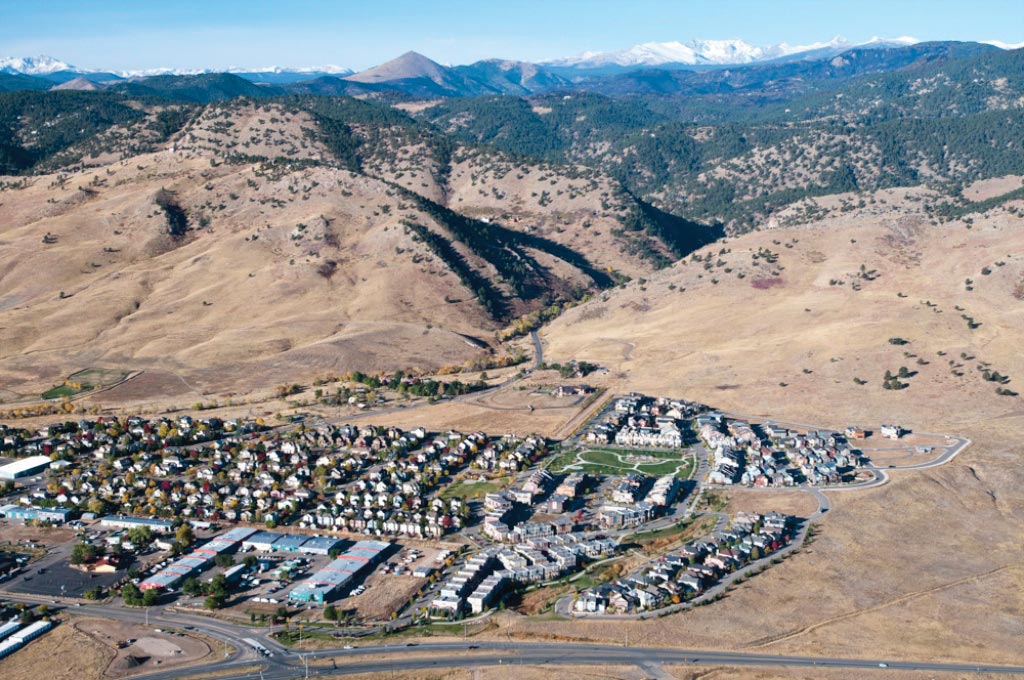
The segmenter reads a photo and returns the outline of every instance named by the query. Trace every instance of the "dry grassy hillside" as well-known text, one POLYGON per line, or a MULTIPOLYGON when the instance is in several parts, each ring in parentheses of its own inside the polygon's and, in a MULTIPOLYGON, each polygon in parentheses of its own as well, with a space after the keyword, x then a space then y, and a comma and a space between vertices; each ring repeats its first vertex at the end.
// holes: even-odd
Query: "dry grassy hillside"
POLYGON ((489 340, 507 319, 595 286, 595 272, 618 270, 642 275, 650 266, 624 253, 611 231, 624 207, 606 178, 567 177, 552 167, 513 162, 499 155, 458 147, 443 168, 432 139, 417 143, 408 132, 355 124, 349 132, 358 142, 362 172, 351 172, 329 147, 321 118, 293 107, 240 100, 205 107, 157 109, 66 152, 68 159, 117 139, 109 151, 87 159, 87 168, 0 182, 0 231, 5 267, 0 274, 0 324, 5 330, 0 354, 5 402, 32 398, 73 371, 95 367, 162 374, 190 395, 263 389, 270 383, 307 379, 333 370, 430 369, 463 362, 481 351, 463 335, 489 340), (585 258, 570 256, 535 241, 485 252, 465 238, 483 224, 454 225, 390 184, 398 185, 463 214, 570 247, 585 258), (443 238, 470 270, 470 279, 434 244, 407 226, 411 222, 443 238), (159 141, 150 127, 160 115, 175 116, 181 129, 159 141), (527 260, 530 281, 510 281, 509 264, 501 271, 501 258, 527 260), (484 304, 474 273, 504 299, 498 311, 484 304))
POLYGON ((881 398, 887 409, 902 403, 921 410, 905 417, 956 418, 956 405, 967 393, 1001 412, 1021 406, 1017 398, 995 398, 997 384, 981 378, 984 367, 1018 379, 1023 368, 1015 349, 1016 334, 1024 321, 1021 281, 1023 271, 1021 218, 999 211, 968 225, 958 222, 934 226, 908 202, 899 207, 890 204, 887 210, 860 211, 806 226, 774 229, 716 243, 642 282, 633 282, 566 313, 544 333, 554 357, 598 360, 639 388, 700 393, 715 403, 739 398, 825 408, 833 412, 842 403, 847 419, 867 418, 881 398), (905 391, 882 390, 884 370, 896 372, 902 364, 916 372, 905 391), (889 344, 895 336, 910 341, 905 345, 889 344), (922 404, 922 395, 943 401, 922 404), (948 399, 946 411, 935 410, 948 399))
POLYGON ((0 325, 5 329, 2 356, 6 390, 27 394, 74 369, 96 365, 171 371, 202 387, 242 387, 258 371, 263 382, 296 379, 317 371, 398 366, 429 368, 463 360, 477 351, 454 332, 487 333, 495 327, 452 273, 400 224, 401 201, 380 182, 333 168, 312 168, 294 171, 258 165, 212 165, 207 157, 181 150, 144 156, 76 176, 60 185, 51 175, 33 178, 26 189, 4 191, 0 209, 5 267, 0 276, 0 325), (189 214, 190 231, 177 238, 169 235, 168 218, 155 201, 163 189, 189 214))
POLYGON ((217 105, 209 105, 187 124, 175 138, 174 146, 179 149, 215 153, 221 156, 233 155, 306 160, 330 161, 330 153, 317 138, 317 124, 308 113, 301 111, 289 111, 278 105, 258 104, 249 100, 240 100, 217 105))

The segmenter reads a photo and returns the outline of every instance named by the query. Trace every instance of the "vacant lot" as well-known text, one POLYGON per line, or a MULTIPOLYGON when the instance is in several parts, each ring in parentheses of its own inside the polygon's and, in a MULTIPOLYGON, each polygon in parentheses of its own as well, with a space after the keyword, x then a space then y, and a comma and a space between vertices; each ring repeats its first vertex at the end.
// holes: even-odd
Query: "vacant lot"
POLYGON ((5 680, 86 680, 99 680, 114 656, 113 650, 82 631, 69 624, 62 624, 29 644, 18 652, 0 661, 0 676, 5 680))
POLYGON ((19 521, 10 521, 5 519, 0 521, 0 544, 7 543, 16 544, 26 541, 37 544, 52 546, 66 543, 73 538, 73 531, 67 528, 55 527, 39 527, 27 526, 19 521))
POLYGON ((799 517, 806 517, 815 512, 818 506, 817 501, 810 492, 799 490, 778 490, 774 489, 767 491, 753 489, 736 488, 718 491, 727 501, 723 511, 732 514, 745 511, 750 512, 764 513, 772 511, 799 517))
POLYGON ((155 633, 152 628, 130 623, 93 618, 82 618, 71 624, 76 630, 86 634, 93 640, 107 648, 111 659, 103 674, 108 677, 119 677, 190 665, 210 655, 210 648, 205 641, 186 635, 175 635, 168 633, 155 633))
POLYGON ((493 481, 478 481, 474 476, 473 478, 460 480, 453 483, 444 488, 439 495, 441 498, 448 499, 455 497, 459 497, 465 499, 479 499, 490 493, 496 492, 505 488, 508 484, 508 480, 503 481, 499 480, 493 481))

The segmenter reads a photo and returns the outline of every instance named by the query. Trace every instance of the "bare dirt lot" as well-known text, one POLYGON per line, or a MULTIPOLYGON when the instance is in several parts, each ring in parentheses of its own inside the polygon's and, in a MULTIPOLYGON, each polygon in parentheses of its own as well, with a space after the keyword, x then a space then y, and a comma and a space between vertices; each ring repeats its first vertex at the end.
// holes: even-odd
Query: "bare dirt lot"
POLYGON ((24 541, 51 546, 66 543, 72 539, 74 534, 71 529, 56 527, 39 527, 27 526, 19 521, 0 520, 0 543, 8 543, 16 544, 24 541))
POLYGON ((84 618, 71 624, 73 628, 89 636, 93 641, 106 647, 113 655, 104 672, 106 677, 119 677, 191 665, 209 656, 210 648, 204 641, 185 635, 180 636, 167 633, 155 633, 153 629, 134 624, 93 618, 84 618))

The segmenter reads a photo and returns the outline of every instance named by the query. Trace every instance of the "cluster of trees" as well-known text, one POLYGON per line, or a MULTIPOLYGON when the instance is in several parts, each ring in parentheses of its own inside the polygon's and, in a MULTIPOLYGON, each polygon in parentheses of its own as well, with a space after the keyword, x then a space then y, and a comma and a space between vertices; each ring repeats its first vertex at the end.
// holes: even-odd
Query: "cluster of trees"
POLYGON ((158 207, 162 209, 166 217, 168 233, 172 238, 177 239, 184 237, 188 230, 188 216, 186 211, 180 204, 175 192, 161 188, 154 197, 154 201, 158 207))
POLYGON ((101 142, 92 138, 114 125, 127 123, 141 118, 144 114, 114 96, 101 93, 64 91, 58 92, 35 92, 20 91, 0 93, 0 175, 14 175, 48 169, 57 155, 75 145, 81 146, 83 155, 101 142), (90 139, 94 144, 83 144, 90 139))
POLYGON ((69 562, 73 565, 79 565, 91 563, 103 554, 98 547, 86 542, 80 542, 73 546, 69 562))
POLYGON ((584 377, 597 370, 600 366, 586 361, 572 361, 564 364, 542 362, 538 368, 542 370, 550 369, 557 370, 562 378, 584 377))
POLYGON ((208 582, 204 583, 193 577, 185 579, 182 584, 182 591, 186 596, 195 597, 205 594, 204 607, 211 610, 223 607, 227 600, 229 593, 227 581, 223 574, 217 574, 208 582))
POLYGON ((154 606, 159 602, 159 595, 157 591, 153 589, 143 591, 135 584, 130 582, 122 586, 120 594, 125 604, 131 606, 143 606, 147 607, 154 606))
POLYGON ((575 305, 575 301, 568 301, 563 303, 556 303, 533 311, 514 320, 504 329, 497 335, 502 342, 526 335, 561 315, 561 313, 575 305))
POLYGON ((506 297, 485 277, 478 273, 452 245, 448 239, 434 232, 425 226, 409 221, 403 222, 417 237, 454 272, 464 286, 472 292, 491 318, 500 319, 505 317, 508 304, 506 297))
MULTIPOLYGON (((593 267, 585 257, 569 248, 544 238, 469 218, 401 188, 403 196, 413 201, 475 255, 493 266, 514 296, 522 300, 531 301, 551 294, 551 274, 530 254, 529 249, 542 251, 575 266, 586 274, 598 288, 610 287, 614 282, 610 275, 593 267)), ((508 297, 486 277, 476 270, 454 247, 450 240, 425 226, 405 219, 404 224, 459 277, 464 286, 469 289, 492 318, 496 320, 507 320, 510 305, 508 297)), ((585 289, 574 292, 573 297, 578 298, 585 294, 585 289)))
POLYGON ((423 397, 457 396, 486 388, 487 384, 482 379, 467 384, 459 380, 445 381, 439 381, 432 379, 426 379, 413 382, 405 382, 406 373, 400 370, 387 378, 374 375, 368 375, 360 371, 356 371, 345 376, 348 380, 366 385, 374 389, 385 387, 397 391, 401 394, 423 397))
POLYGON ((900 390, 909 386, 909 383, 905 383, 900 379, 905 379, 910 377, 914 374, 906 367, 902 365, 895 376, 890 370, 886 371, 883 381, 883 388, 887 390, 900 390))

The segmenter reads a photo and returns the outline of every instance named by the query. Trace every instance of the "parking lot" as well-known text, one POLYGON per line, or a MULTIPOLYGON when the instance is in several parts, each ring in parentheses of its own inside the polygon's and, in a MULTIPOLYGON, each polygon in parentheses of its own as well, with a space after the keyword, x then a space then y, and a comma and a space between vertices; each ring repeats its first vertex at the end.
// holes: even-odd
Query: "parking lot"
POLYGON ((46 567, 38 567, 36 562, 28 566, 26 572, 20 574, 7 583, 5 589, 10 592, 55 597, 72 597, 81 598, 86 590, 99 586, 107 588, 124 576, 124 570, 113 573, 86 573, 65 564, 59 563, 46 567), (41 568, 43 573, 38 573, 41 568))

